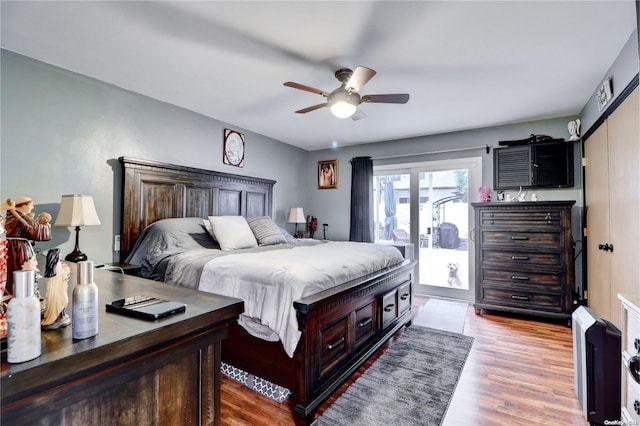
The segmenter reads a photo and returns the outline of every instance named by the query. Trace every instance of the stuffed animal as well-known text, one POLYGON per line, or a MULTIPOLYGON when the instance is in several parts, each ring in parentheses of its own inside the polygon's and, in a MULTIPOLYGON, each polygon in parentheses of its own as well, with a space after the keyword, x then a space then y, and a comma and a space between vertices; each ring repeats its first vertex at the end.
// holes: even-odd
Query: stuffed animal
POLYGON ((480 202, 490 202, 491 200, 491 189, 487 186, 482 186, 478 188, 477 201, 480 202))

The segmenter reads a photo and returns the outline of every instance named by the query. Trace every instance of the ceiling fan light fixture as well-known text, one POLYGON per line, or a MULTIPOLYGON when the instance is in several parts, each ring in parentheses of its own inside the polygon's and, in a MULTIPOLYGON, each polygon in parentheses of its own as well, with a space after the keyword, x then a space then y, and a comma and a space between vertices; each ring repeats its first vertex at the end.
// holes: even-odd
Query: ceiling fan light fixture
POLYGON ((338 89, 329 96, 328 102, 333 115, 339 118, 349 118, 355 113, 360 100, 358 95, 350 93, 343 89, 338 89))
POLYGON ((331 105, 330 109, 333 115, 339 118, 348 118, 352 116, 355 112, 357 108, 356 106, 350 103, 343 101, 339 101, 331 105))

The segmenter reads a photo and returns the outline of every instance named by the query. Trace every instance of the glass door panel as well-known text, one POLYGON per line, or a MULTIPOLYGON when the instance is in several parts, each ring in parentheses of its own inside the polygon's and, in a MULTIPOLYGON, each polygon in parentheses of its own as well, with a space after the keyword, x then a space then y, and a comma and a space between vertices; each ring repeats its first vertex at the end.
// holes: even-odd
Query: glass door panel
POLYGON ((375 242, 410 242, 410 232, 411 226, 410 207, 411 203, 410 188, 410 176, 408 173, 386 174, 374 176, 374 206, 375 242))

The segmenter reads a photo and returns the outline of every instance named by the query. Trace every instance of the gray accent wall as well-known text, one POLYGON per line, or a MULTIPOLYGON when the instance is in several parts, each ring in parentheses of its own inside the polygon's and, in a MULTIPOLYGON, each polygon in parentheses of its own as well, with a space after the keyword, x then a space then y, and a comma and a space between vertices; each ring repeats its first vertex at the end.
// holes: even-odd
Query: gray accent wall
MULTIPOLYGON (((280 226, 285 226, 288 209, 304 201, 307 193, 306 187, 299 185, 299 177, 306 174, 307 152, 261 135, 150 98, 4 50, 1 54, 1 102, 0 197, 4 199, 28 196, 34 200, 36 214, 46 210, 56 218, 62 194, 86 194, 93 195, 101 225, 81 228, 80 247, 92 261, 101 262, 119 261, 119 254, 112 251, 114 236, 120 233, 121 172, 117 157, 126 156, 276 180, 273 199, 273 217, 280 226), (224 127, 244 132, 246 143, 246 159, 243 169, 222 163, 222 148, 224 127)), ((36 244, 40 248, 60 247, 63 256, 73 250, 75 233, 71 228, 53 227, 53 241, 36 244)))

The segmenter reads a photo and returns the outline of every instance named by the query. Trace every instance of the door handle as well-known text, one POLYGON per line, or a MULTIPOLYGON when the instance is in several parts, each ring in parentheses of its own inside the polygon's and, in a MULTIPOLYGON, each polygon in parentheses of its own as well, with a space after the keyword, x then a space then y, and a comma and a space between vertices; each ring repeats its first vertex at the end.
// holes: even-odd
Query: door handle
POLYGON ((608 251, 614 252, 613 251, 614 249, 613 244, 610 244, 607 243, 603 244, 599 244, 598 247, 599 250, 608 251))

